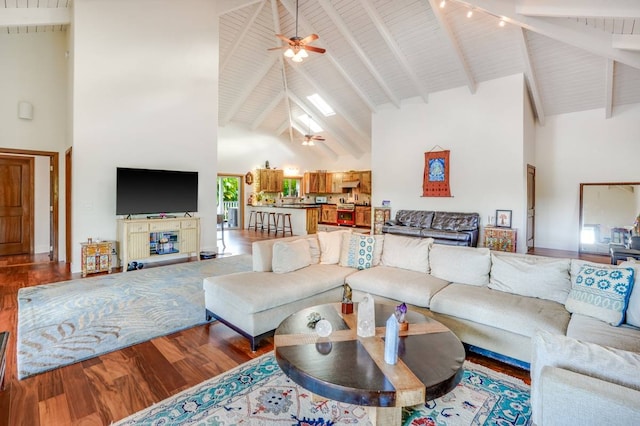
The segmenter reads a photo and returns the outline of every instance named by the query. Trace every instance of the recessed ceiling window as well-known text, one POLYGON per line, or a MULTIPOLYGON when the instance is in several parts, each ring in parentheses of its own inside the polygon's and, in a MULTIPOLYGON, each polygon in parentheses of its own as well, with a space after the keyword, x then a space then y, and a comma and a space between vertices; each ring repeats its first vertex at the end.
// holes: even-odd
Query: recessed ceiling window
POLYGON ((321 126, 317 123, 309 116, 305 114, 298 116, 298 120, 302 123, 304 124, 306 130, 310 128, 311 132, 315 133, 320 132, 323 130, 321 126))
POLYGON ((330 106, 319 94, 316 93, 310 96, 307 96, 307 99, 325 116, 330 116, 335 115, 335 112, 330 106))

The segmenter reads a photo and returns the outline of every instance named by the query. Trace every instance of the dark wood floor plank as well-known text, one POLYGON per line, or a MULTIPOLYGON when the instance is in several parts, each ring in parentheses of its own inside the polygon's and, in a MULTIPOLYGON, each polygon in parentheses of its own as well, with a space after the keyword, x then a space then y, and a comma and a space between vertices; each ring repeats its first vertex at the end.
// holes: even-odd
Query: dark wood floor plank
MULTIPOLYGON (((17 380, 16 347, 16 332, 18 319, 17 296, 20 288, 80 278, 80 274, 71 274, 66 263, 49 262, 46 256, 31 256, 0 256, 0 330, 8 330, 11 334, 7 351, 6 383, 5 390, 0 392, 0 426, 78 425, 87 426, 107 425, 130 415, 184 389, 193 386, 272 350, 274 339, 264 339, 256 352, 251 352, 248 340, 218 322, 195 327, 120 350, 22 380, 17 380)), ((220 255, 251 253, 252 242, 273 237, 265 233, 243 230, 233 231, 225 230, 226 250, 220 255)), ((528 381, 528 372, 470 353, 468 359, 493 369, 528 381)), ((560 257, 578 257, 578 253, 553 250, 536 249, 532 254, 560 257)), ((587 260, 603 263, 610 262, 607 256, 591 256, 587 260)), ((156 266, 148 263, 146 267, 156 266)))

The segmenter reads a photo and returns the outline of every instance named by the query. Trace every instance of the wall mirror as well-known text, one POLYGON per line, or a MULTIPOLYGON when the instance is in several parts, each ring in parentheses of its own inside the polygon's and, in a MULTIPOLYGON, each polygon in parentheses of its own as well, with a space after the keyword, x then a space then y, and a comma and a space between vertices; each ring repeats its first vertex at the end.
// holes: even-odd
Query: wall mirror
POLYGON ((609 244, 625 244, 640 210, 640 182, 617 182, 613 183, 580 183, 580 219, 579 252, 584 253, 609 255, 609 244))

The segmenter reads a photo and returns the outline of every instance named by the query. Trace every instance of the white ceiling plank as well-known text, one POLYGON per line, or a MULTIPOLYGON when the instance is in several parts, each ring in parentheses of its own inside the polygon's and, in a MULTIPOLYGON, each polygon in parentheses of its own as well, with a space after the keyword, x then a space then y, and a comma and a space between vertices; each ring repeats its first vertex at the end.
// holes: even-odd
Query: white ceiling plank
POLYGON ((370 3, 369 0, 360 0, 363 7, 379 33, 382 37, 403 70, 410 78, 414 86, 424 101, 428 103, 428 94, 423 85, 397 43, 378 12, 370 3))
POLYGON ((621 49, 635 51, 640 51, 640 35, 632 35, 624 34, 626 35, 618 34, 612 34, 612 47, 616 49, 621 49))
POLYGON ((434 15, 443 31, 444 31, 446 40, 452 50, 456 60, 465 77, 469 90, 472 94, 476 92, 476 84, 468 63, 465 59, 461 49, 451 27, 444 17, 441 11, 437 0, 428 0, 434 15))
POLYGON ((218 12, 218 16, 219 16, 241 9, 263 1, 264 0, 217 0, 218 12))
POLYGON ((290 91, 287 93, 291 100, 317 123, 327 132, 332 135, 335 140, 354 156, 359 159, 362 156, 363 152, 346 138, 342 134, 339 130, 335 128, 321 118, 317 114, 313 114, 312 110, 300 99, 290 91))
POLYGON ((23 27, 32 26, 55 25, 68 25, 71 21, 71 13, 69 8, 63 7, 57 8, 32 7, 28 8, 0 8, 0 27, 23 27))
MULTIPOLYGON (((281 76, 283 84, 284 92, 284 98, 289 124, 289 138, 292 143, 293 141, 293 131, 291 127, 292 120, 290 99, 287 95, 288 91, 288 85, 286 71, 285 61, 283 55, 278 55, 281 69, 281 76)), ((274 25, 275 34, 282 34, 281 28, 277 4, 275 0, 271 0, 272 17, 274 25)))
POLYGON ((531 17, 517 14, 513 2, 509 0, 452 0, 458 3, 481 10, 492 15, 502 17, 509 23, 520 26, 537 33, 572 46, 577 47, 598 56, 605 57, 635 68, 640 69, 640 52, 635 52, 612 48, 611 34, 590 27, 569 19, 561 20, 548 20, 544 18, 531 17))
POLYGON ((279 95, 274 97, 268 105, 262 109, 261 113, 257 116, 251 124, 249 129, 253 130, 257 129, 267 117, 283 99, 285 95, 284 91, 279 94, 279 95))
POLYGON ((529 16, 552 17, 588 17, 601 18, 605 17, 632 18, 640 17, 640 2, 637 0, 618 0, 614 1, 592 0, 516 0, 516 13, 529 16))
POLYGON ((346 41, 352 48, 369 72, 374 78, 381 89, 392 104, 399 108, 400 106, 400 102, 388 85, 386 83, 376 68, 360 46, 351 32, 340 16, 333 7, 327 0, 318 0, 318 2, 322 7, 336 27, 338 31, 342 34, 346 41))
POLYGON ((536 76, 531 63, 531 57, 523 28, 520 28, 518 39, 521 49, 525 66, 525 74, 527 78, 529 88, 533 103, 533 106, 539 123, 543 126, 545 122, 545 115, 543 109, 543 105, 540 94, 539 86, 537 82, 536 76))
POLYGON ((264 2, 259 4, 254 13, 243 25, 244 27, 241 33, 236 37, 234 42, 232 46, 225 53, 225 57, 224 61, 220 65, 219 73, 222 73, 224 71, 230 60, 234 55, 237 49, 244 41, 246 35, 253 25, 256 19, 262 10, 265 3, 264 2))
POLYGON ((614 78, 615 64, 613 60, 607 59, 605 75, 605 117, 608 119, 612 117, 613 101, 613 94, 614 78))
POLYGON ((264 63, 263 67, 257 72, 256 72, 251 80, 246 82, 244 89, 237 98, 233 105, 227 112, 223 120, 220 121, 220 125, 223 127, 230 122, 233 117, 246 101, 249 96, 265 77, 272 68, 277 60, 277 57, 272 57, 271 59, 264 63))
POLYGON ((314 91, 318 93, 325 101, 331 105, 335 112, 344 118, 363 139, 368 140, 371 138, 366 133, 352 117, 348 112, 341 108, 340 103, 334 101, 328 93, 322 89, 321 85, 317 83, 315 79, 309 75, 310 74, 300 67, 293 67, 294 71, 302 76, 307 82, 307 83, 313 87, 314 91))
POLYGON ((291 124, 287 118, 276 130, 276 135, 280 136, 283 133, 291 128, 291 124))
MULTIPOLYGON (((377 108, 370 98, 360 87, 357 83, 343 67, 335 57, 331 53, 330 48, 322 55, 331 62, 334 67, 367 106, 372 113, 376 112, 377 108)), ((308 33, 318 33, 309 22, 302 16, 299 17, 299 22, 306 31, 308 33)), ((285 8, 289 14, 295 17, 295 10, 292 4, 287 0, 280 0, 280 2, 285 8)))

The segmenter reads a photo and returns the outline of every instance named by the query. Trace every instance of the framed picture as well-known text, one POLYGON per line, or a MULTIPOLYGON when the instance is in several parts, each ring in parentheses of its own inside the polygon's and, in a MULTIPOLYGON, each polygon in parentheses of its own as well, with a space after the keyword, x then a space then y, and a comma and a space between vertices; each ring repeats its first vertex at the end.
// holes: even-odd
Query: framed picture
POLYGON ((512 210, 496 210, 496 221, 495 226, 498 227, 511 228, 512 222, 512 210))

